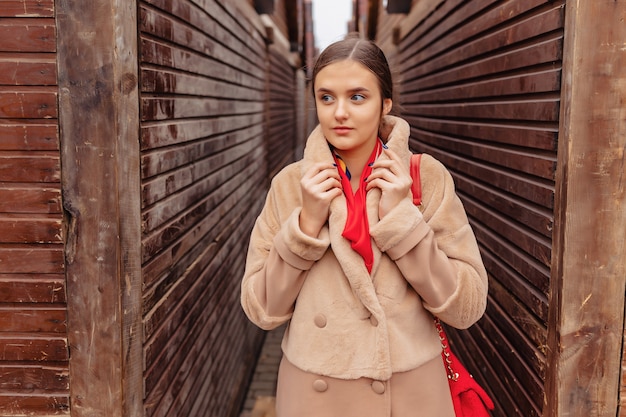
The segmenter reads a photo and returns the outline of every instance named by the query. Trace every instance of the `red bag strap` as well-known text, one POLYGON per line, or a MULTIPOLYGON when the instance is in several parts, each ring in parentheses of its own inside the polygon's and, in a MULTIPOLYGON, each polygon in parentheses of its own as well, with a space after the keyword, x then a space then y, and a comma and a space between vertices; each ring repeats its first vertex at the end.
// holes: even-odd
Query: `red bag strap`
POLYGON ((412 184, 411 189, 413 196, 413 203, 417 206, 421 206, 421 199, 422 195, 420 175, 420 170, 421 154, 412 154, 410 162, 410 173, 413 180, 412 184))
MULTIPOLYGON (((421 187, 420 170, 421 154, 412 154, 410 162, 410 172, 413 182, 411 188, 413 196, 413 203, 417 206, 421 205, 421 196, 422 198, 421 187)), ((454 381, 458 381, 459 374, 453 370, 452 365, 451 353, 447 343, 447 338, 441 323, 437 317, 434 317, 435 324, 440 338, 442 349, 442 354, 446 368, 448 379, 454 381)))

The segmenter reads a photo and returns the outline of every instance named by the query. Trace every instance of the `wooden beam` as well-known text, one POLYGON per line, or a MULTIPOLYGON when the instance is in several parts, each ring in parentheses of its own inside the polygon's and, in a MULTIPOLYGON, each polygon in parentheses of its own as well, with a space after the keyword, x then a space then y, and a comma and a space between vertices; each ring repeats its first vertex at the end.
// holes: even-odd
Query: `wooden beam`
POLYGON ((115 417, 143 415, 141 310, 140 227, 139 126, 137 24, 137 2, 133 0, 105 0, 97 2, 72 2, 63 0, 56 2, 58 43, 59 105, 63 201, 67 220, 66 243, 66 264, 68 323, 68 338, 70 346, 70 395, 72 417, 100 416, 115 417))
POLYGON ((566 1, 566 14, 557 179, 555 210, 548 345, 549 349, 544 411, 544 417, 569 416, 617 416, 619 403, 621 359, 624 331, 624 298, 626 283, 625 211, 626 203, 625 185, 626 111, 626 50, 624 42, 626 30, 622 17, 626 14, 626 0, 588 2, 583 0, 566 1))

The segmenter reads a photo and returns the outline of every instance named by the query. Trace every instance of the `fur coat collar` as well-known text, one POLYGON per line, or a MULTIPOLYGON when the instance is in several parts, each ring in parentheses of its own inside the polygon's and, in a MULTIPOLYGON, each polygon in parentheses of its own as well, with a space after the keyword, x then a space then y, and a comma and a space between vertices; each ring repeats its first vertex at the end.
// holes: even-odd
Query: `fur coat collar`
MULTIPOLYGON (((361 256, 351 248, 350 242, 341 236, 347 217, 347 208, 345 195, 331 201, 329 221, 330 244, 354 292, 366 308, 376 315, 382 315, 383 313, 369 273, 361 256)), ((379 136, 386 145, 400 157, 408 168, 410 161, 411 153, 408 142, 410 132, 410 128, 407 122, 400 118, 388 115, 383 117, 379 132, 379 136)), ((332 153, 319 125, 309 136, 304 152, 301 168, 302 175, 318 162, 333 161, 332 153)), ((379 222, 378 209, 381 193, 376 187, 367 193, 367 211, 370 228, 374 227, 379 222)), ((373 243, 374 262, 371 275, 375 275, 380 262, 382 251, 373 243)), ((378 158, 387 158, 384 154, 378 158)))

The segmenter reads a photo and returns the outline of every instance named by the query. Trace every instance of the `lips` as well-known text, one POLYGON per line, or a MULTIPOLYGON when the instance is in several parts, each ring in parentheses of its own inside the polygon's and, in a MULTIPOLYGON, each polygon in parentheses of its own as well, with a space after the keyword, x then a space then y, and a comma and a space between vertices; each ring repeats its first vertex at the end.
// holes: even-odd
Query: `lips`
POLYGON ((351 132, 352 128, 351 128, 344 126, 336 126, 338 127, 334 127, 333 130, 336 134, 341 135, 345 135, 351 132))

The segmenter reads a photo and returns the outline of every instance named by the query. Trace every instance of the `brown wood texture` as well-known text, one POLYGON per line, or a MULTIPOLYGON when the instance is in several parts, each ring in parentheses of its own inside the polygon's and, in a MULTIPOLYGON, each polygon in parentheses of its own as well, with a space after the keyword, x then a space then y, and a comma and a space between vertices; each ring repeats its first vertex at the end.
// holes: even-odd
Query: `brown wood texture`
POLYGON ((139 160, 138 54, 136 2, 111 0, 103 2, 58 2, 56 11, 58 40, 59 111, 62 122, 61 145, 63 204, 67 219, 66 236, 66 284, 68 311, 68 337, 70 352, 70 403, 72 416, 100 416, 115 417, 141 415, 143 406, 141 339, 141 305, 139 160))
POLYGON ((560 122, 559 165, 555 203, 555 248, 552 266, 550 332, 548 342, 548 374, 544 416, 614 416, 625 414, 620 402, 625 393, 620 381, 624 357, 624 308, 626 284, 626 248, 624 238, 626 223, 624 174, 626 139, 625 109, 626 93, 626 52, 624 48, 626 4, 624 0, 607 2, 570 1, 566 3, 565 41, 562 102, 560 122))
POLYGON ((276 48, 270 47, 269 52, 269 78, 268 107, 269 117, 267 129, 267 155, 269 174, 270 178, 286 165, 294 160, 295 156, 293 152, 297 146, 296 123, 296 102, 299 98, 295 98, 296 84, 295 72, 283 55, 276 48))
POLYGON ((59 136, 57 98, 56 43, 53 1, 13 1, 1 0, 0 6, 0 295, 0 414, 4 416, 69 414, 69 357, 64 267, 64 235, 61 202, 59 136))
POLYGON ((497 405, 493 416, 541 416, 543 405, 550 304, 553 217, 559 119, 564 16, 564 1, 531 0, 527 1, 480 0, 471 2, 430 0, 416 3, 406 19, 379 13, 379 33, 399 80, 399 102, 402 114, 411 124, 412 145, 416 151, 430 153, 445 164, 451 172, 477 237, 490 278, 489 305, 485 317, 468 331, 450 331, 461 358, 492 395, 497 405), (395 31, 397 47, 390 41, 394 36, 395 31))
MULTIPOLYGON (((263 203, 270 173, 292 160, 295 143, 295 72, 286 56, 289 52, 279 47, 266 45, 267 30, 249 2, 145 0, 139 7, 141 96, 141 198, 142 246, 145 416, 237 416, 263 334, 246 319, 239 305, 239 286, 245 264, 247 237, 263 203)), ((287 39, 285 4, 278 2, 274 16, 280 23, 273 28, 287 39)))
POLYGON ((54 17, 54 0, 0 0, 0 17, 54 17))

